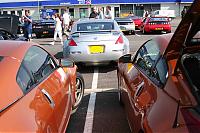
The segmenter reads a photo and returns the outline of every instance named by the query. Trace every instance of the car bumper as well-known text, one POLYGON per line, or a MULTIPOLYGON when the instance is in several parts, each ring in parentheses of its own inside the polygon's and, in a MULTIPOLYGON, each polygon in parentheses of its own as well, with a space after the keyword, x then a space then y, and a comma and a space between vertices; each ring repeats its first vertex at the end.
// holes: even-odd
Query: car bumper
POLYGON ((43 35, 53 35, 54 33, 54 29, 46 29, 42 28, 38 29, 37 28, 33 28, 33 33, 43 35))
POLYGON ((123 47, 125 46, 120 46, 122 47, 112 48, 113 49, 109 48, 105 49, 106 50, 102 53, 99 53, 91 54, 89 50, 87 49, 83 50, 78 48, 73 48, 67 47, 63 49, 63 51, 64 57, 68 57, 72 59, 77 63, 81 62, 84 63, 97 64, 102 62, 104 63, 113 61, 117 61, 121 56, 128 52, 126 48, 123 47))
POLYGON ((171 27, 167 26, 163 26, 165 27, 148 27, 144 30, 147 32, 156 32, 163 31, 170 32, 171 31, 171 27))
POLYGON ((122 25, 124 26, 120 26, 121 31, 135 31, 135 26, 126 26, 122 25))

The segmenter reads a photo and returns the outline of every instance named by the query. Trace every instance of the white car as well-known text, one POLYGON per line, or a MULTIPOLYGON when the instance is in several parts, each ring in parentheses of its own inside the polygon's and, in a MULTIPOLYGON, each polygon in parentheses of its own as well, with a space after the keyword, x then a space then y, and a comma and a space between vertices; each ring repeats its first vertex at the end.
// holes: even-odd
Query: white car
POLYGON ((131 34, 135 34, 135 25, 134 21, 130 18, 115 18, 115 20, 118 24, 122 32, 131 34))
POLYGON ((129 53, 129 43, 128 39, 124 36, 115 20, 105 19, 86 19, 88 20, 77 21, 74 25, 72 29, 71 34, 67 40, 65 40, 63 48, 63 55, 73 59, 76 63, 81 63, 95 65, 113 62, 117 62, 118 58, 123 55, 129 53))

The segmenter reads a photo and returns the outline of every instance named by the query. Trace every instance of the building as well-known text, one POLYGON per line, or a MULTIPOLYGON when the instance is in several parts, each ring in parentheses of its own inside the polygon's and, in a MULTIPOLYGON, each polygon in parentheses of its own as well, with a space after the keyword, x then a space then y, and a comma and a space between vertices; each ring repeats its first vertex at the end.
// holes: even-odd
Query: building
POLYGON ((191 6, 192 0, 126 0, 126 3, 124 3, 124 0, 1 0, 0 3, 0 13, 16 14, 17 15, 22 16, 24 12, 24 9, 28 9, 30 10, 33 17, 35 19, 39 18, 40 14, 42 9, 51 9, 58 13, 62 14, 66 8, 67 7, 69 7, 69 10, 72 16, 76 19, 81 18, 88 17, 91 11, 91 8, 95 6, 99 7, 103 7, 104 11, 107 5, 110 5, 113 16, 117 17, 122 16, 126 16, 131 12, 139 16, 143 16, 144 12, 147 11, 152 12, 150 11, 159 10, 175 10, 175 12, 176 16, 180 16, 181 12, 185 6, 186 7, 191 6))

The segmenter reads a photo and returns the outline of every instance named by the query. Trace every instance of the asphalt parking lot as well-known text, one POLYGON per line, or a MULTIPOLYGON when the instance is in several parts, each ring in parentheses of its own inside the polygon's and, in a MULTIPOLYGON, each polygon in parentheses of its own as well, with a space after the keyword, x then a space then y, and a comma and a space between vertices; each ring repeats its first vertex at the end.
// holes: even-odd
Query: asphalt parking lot
MULTIPOLYGON (((131 130, 129 127, 123 107, 118 103, 117 84, 116 66, 115 66, 111 65, 100 66, 96 67, 91 66, 87 67, 79 67, 78 70, 83 76, 85 81, 85 95, 81 104, 76 113, 73 114, 70 120, 69 125, 66 131, 70 133, 73 132, 79 132, 77 133, 83 132, 87 133, 92 132, 94 133, 101 132, 131 132, 131 130)), ((154 34, 142 35, 138 30, 135 35, 126 35, 130 43, 130 52, 133 54, 143 43, 149 39, 161 34, 154 34)), ((42 38, 40 39, 33 39, 33 42, 36 42, 45 47, 50 53, 55 54, 58 52, 62 51, 62 46, 58 40, 53 46, 49 44, 53 41, 53 38, 42 38)), ((181 19, 179 18, 172 20, 171 25, 172 23, 172 32, 174 32, 181 19)))

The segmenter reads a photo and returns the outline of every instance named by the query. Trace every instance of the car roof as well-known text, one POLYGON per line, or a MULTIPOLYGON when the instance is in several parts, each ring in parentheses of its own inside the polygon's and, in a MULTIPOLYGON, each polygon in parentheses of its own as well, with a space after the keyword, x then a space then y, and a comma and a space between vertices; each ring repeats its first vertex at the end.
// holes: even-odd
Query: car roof
POLYGON ((76 22, 76 24, 84 23, 88 23, 101 22, 114 22, 114 20, 110 19, 96 19, 92 18, 88 19, 90 18, 84 18, 86 19, 82 19, 76 22))
POLYGON ((33 45, 37 45, 38 44, 31 42, 21 41, 5 40, 0 40, 0 56, 5 56, 14 57, 20 60, 22 59, 27 49, 33 45))
POLYGON ((116 21, 112 19, 97 19, 91 18, 93 19, 85 19, 77 21, 75 23, 73 27, 71 32, 72 34, 76 32, 77 32, 77 25, 79 24, 94 23, 102 22, 105 23, 109 23, 109 22, 114 24, 114 30, 116 31, 120 31, 119 27, 118 26, 116 21))
POLYGON ((169 43, 169 42, 173 35, 173 33, 168 34, 160 35, 154 38, 154 41, 155 39, 157 43, 159 48, 160 48, 160 53, 163 55, 169 43))

